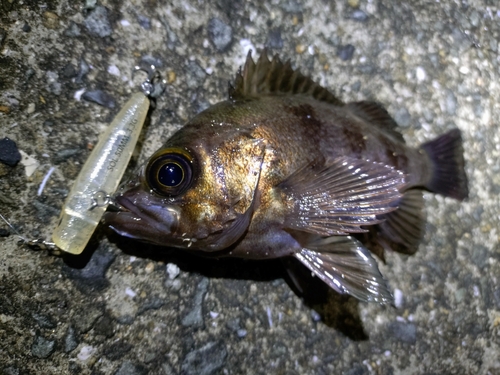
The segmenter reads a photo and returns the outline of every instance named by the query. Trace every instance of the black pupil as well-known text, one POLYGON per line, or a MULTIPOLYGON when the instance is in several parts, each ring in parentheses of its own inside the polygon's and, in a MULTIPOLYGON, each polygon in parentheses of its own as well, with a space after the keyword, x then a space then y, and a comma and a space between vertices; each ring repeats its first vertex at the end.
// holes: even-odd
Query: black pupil
POLYGON ((176 163, 171 162, 163 165, 158 171, 158 180, 162 185, 170 187, 174 187, 179 185, 183 181, 184 175, 183 169, 180 165, 176 163))

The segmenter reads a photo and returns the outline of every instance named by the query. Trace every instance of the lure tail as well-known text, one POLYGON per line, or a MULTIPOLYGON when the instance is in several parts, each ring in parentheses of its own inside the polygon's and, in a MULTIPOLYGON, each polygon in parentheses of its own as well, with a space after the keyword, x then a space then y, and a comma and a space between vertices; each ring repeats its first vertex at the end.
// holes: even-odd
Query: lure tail
POLYGON ((423 144, 421 148, 426 151, 433 162, 434 170, 431 179, 426 188, 433 192, 460 200, 467 198, 468 194, 468 183, 464 168, 463 148, 461 134, 459 129, 454 129, 429 142, 423 144))

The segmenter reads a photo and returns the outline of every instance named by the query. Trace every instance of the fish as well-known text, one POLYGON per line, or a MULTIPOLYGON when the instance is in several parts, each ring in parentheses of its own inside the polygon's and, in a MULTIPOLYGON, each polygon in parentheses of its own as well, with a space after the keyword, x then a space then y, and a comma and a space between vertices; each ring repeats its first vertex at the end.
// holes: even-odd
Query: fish
POLYGON ((250 52, 243 67, 229 86, 228 98, 195 115, 139 168, 132 178, 121 185, 114 197, 118 210, 105 213, 104 222, 119 235, 162 246, 174 247, 211 257, 236 257, 250 259, 295 258, 336 292, 352 296, 362 301, 391 304, 394 298, 374 256, 387 248, 413 255, 422 237, 425 223, 423 192, 428 191, 459 200, 467 198, 468 188, 460 129, 455 128, 416 148, 408 147, 394 120, 380 103, 369 101, 343 102, 328 90, 293 68, 290 61, 284 62, 276 55, 270 60, 265 49, 255 63, 250 52))

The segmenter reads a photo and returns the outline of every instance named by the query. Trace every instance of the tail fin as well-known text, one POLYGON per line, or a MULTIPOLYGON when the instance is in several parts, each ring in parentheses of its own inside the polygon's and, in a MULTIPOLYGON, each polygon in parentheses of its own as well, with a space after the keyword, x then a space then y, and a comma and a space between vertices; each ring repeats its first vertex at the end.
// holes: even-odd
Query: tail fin
POLYGON ((433 162, 434 168, 430 183, 426 186, 430 191, 460 200, 467 198, 468 194, 468 183, 464 168, 463 148, 461 134, 459 129, 454 129, 429 142, 423 144, 421 148, 425 150, 433 162))

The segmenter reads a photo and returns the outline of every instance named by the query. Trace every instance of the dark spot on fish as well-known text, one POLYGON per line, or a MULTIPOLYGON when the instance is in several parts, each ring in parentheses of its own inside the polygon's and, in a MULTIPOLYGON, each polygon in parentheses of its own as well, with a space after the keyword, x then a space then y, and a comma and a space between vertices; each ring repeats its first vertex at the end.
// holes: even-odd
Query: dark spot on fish
POLYGON ((343 127, 342 130, 345 139, 349 144, 350 149, 354 154, 359 155, 366 149, 365 139, 361 136, 362 132, 352 123, 352 127, 343 127))
POLYGON ((296 106, 291 106, 287 108, 288 112, 301 119, 303 127, 307 134, 311 134, 314 138, 318 137, 322 129, 322 125, 321 121, 317 119, 316 114, 314 109, 311 105, 307 104, 304 104, 296 106))

